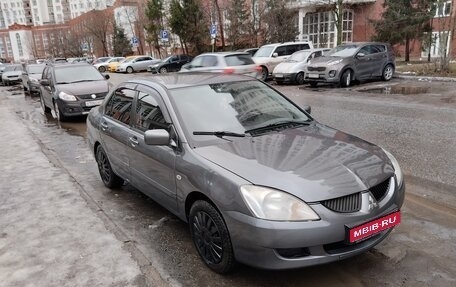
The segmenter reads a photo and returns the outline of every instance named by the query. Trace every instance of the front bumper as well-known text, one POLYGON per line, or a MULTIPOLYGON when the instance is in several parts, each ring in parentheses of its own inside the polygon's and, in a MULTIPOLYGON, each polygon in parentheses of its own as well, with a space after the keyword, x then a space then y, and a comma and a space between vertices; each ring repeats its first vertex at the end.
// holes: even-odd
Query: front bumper
POLYGON ((1 80, 3 80, 3 82, 11 84, 12 83, 18 83, 22 82, 22 77, 5 77, 1 80))
POLYGON ((64 101, 60 99, 57 99, 57 103, 60 109, 60 111, 65 117, 69 117, 87 115, 90 111, 93 108, 100 105, 102 102, 104 98, 96 98, 98 99, 94 99, 80 100, 71 102, 69 101, 64 101))
POLYGON ((117 67, 116 70, 116 72, 121 72, 122 73, 126 72, 126 68, 122 67, 117 67))
POLYGON ((330 69, 326 69, 322 71, 314 70, 316 71, 307 71, 305 74, 305 81, 307 82, 311 82, 332 83, 339 83, 340 81, 340 70, 336 68, 332 68, 330 69))
POLYGON ((147 70, 148 72, 155 73, 159 73, 159 67, 148 67, 147 70))
POLYGON ((297 73, 273 73, 273 79, 277 82, 290 83, 294 83, 296 78, 297 73))
POLYGON ((347 226, 354 227, 397 211, 402 205, 404 198, 405 187, 403 183, 398 191, 380 202, 378 208, 369 213, 362 212, 350 213, 339 213, 326 209, 322 204, 313 204, 312 207, 322 219, 317 221, 299 222, 285 222, 271 221, 259 219, 237 212, 230 211, 225 213, 225 220, 229 230, 235 256, 238 261, 251 266, 267 269, 285 269, 305 267, 337 261, 368 251, 385 239, 392 229, 388 229, 376 234, 369 238, 354 244, 347 243, 347 226))

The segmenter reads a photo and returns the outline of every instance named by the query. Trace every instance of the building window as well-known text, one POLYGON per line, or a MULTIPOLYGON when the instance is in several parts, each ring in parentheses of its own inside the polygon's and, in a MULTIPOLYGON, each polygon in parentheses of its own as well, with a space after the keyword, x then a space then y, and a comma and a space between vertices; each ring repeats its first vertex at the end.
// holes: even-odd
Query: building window
POLYGON ((444 1, 440 2, 439 0, 439 3, 435 3, 435 10, 436 12, 435 17, 442 17, 449 16, 451 13, 451 2, 453 1, 444 1))
POLYGON ((449 54, 449 50, 450 38, 451 33, 448 31, 442 31, 440 32, 432 32, 432 42, 431 47, 427 47, 423 47, 422 57, 427 57, 429 52, 429 48, 430 48, 430 53, 431 57, 440 57, 449 54))
POLYGON ((23 50, 21 41, 19 33, 16 33, 16 39, 19 52, 19 56, 22 57, 23 55, 23 50))
MULTIPOLYGON (((336 37, 336 23, 334 19, 332 11, 326 11, 324 12, 307 13, 303 20, 303 34, 308 36, 309 41, 312 41, 315 47, 324 48, 333 48, 337 42, 336 37)), ((342 42, 344 43, 353 41, 353 22, 354 14, 352 10, 346 10, 343 12, 342 33, 342 42)))

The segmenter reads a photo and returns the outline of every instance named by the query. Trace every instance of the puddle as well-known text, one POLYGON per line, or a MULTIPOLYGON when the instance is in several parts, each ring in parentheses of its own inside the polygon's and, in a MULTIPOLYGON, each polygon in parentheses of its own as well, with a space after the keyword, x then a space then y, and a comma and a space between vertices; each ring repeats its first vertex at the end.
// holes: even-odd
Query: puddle
POLYGON ((403 86, 397 85, 399 86, 390 86, 378 88, 367 89, 359 90, 359 91, 368 93, 381 94, 400 94, 405 95, 422 94, 429 93, 430 91, 430 87, 419 87, 407 86, 403 86))

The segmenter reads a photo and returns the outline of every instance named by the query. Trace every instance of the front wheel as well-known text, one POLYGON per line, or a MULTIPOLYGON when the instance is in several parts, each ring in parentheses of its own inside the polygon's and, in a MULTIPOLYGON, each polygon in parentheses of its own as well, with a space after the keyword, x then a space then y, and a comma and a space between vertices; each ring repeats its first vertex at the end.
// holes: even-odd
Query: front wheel
POLYGON ((227 273, 233 270, 236 264, 233 251, 230 237, 227 228, 221 215, 208 201, 198 200, 191 206, 189 217, 189 226, 192 239, 197 250, 204 263, 212 270, 218 273, 223 274, 227 273))
POLYGON ((66 118, 62 113, 58 105, 57 101, 54 101, 54 116, 58 121, 62 122, 66 121, 66 118))
POLYGON ((163 67, 159 69, 159 73, 163 73, 163 74, 168 72, 166 67, 163 67))
POLYGON ((261 67, 261 71, 260 78, 262 81, 266 81, 268 77, 269 73, 268 74, 268 69, 265 67, 261 67))
POLYGON ((122 186, 123 182, 124 182, 122 178, 121 178, 115 174, 111 167, 111 165, 106 154, 104 150, 101 146, 101 145, 97 147, 96 152, 96 160, 101 178, 105 186, 109 188, 116 188, 122 186))
POLYGON ((51 111, 50 108, 47 107, 44 101, 42 94, 40 92, 40 104, 42 109, 45 114, 47 113, 48 115, 51 111))
POLYGON ((384 67, 382 75, 382 79, 385 81, 388 81, 392 79, 394 72, 394 67, 390 64, 389 64, 384 67))
POLYGON ((352 74, 351 70, 347 69, 349 70, 344 71, 344 72, 341 77, 340 83, 341 87, 349 87, 351 85, 352 79, 352 74))
POLYGON ((134 71, 132 67, 127 67, 126 72, 130 74, 134 72, 132 71, 134 71))
POLYGON ((106 67, 102 66, 101 66, 98 68, 99 72, 103 73, 106 72, 106 67))
POLYGON ((300 85, 304 84, 305 80, 304 78, 304 74, 303 72, 299 72, 296 76, 295 81, 298 85, 300 85))

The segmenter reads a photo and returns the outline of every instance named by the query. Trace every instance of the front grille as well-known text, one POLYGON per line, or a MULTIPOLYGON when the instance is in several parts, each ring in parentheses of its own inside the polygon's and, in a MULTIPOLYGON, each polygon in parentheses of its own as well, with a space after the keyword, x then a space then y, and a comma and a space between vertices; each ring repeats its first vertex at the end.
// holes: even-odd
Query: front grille
POLYGON ((312 255, 311 254, 309 250, 309 248, 305 247, 301 248, 290 248, 276 249, 277 253, 281 256, 285 258, 300 258, 308 256, 312 255))
POLYGON ((93 99, 93 100, 97 99, 101 99, 105 97, 106 95, 106 93, 99 93, 95 94, 96 96, 96 98, 94 99, 92 98, 92 94, 80 95, 78 95, 78 98, 83 99, 93 99))
POLYGON ((308 66, 308 68, 307 68, 309 72, 313 72, 314 71, 318 72, 322 72, 326 70, 326 68, 324 67, 316 67, 308 66))
POLYGON ((390 184, 391 178, 386 179, 386 180, 375 186, 370 188, 369 190, 377 201, 381 201, 386 195, 390 184))
POLYGON ((361 208, 361 193, 357 193, 349 195, 333 199, 322 201, 322 205, 331 210, 342 213, 347 213, 356 212, 360 210, 361 208))

